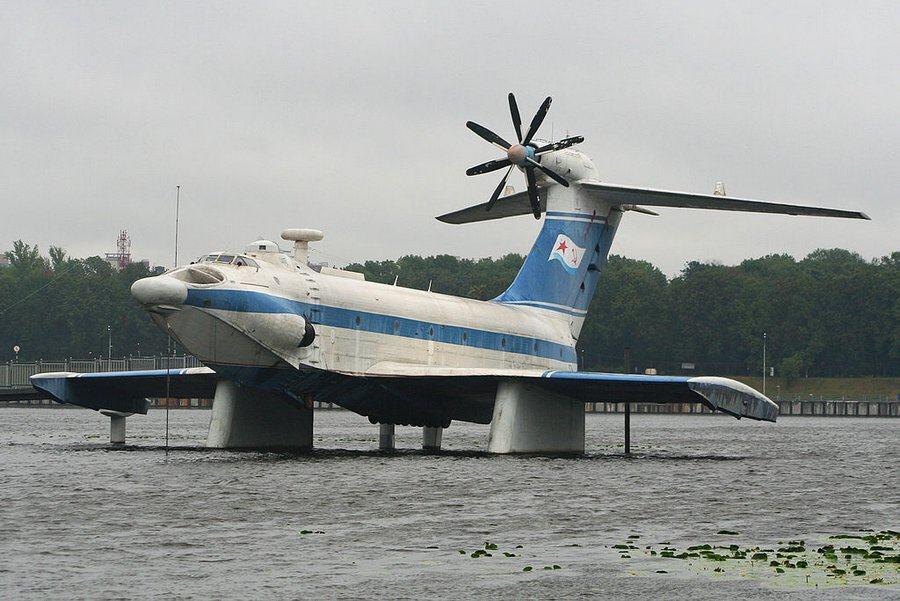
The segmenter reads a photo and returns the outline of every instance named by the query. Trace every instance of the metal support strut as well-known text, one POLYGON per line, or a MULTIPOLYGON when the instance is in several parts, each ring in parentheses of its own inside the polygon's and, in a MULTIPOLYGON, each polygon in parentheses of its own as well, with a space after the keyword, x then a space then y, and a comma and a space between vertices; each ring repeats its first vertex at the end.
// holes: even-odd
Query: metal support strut
MULTIPOLYGON (((626 401, 624 409, 624 451, 625 455, 630 455, 630 438, 631 404, 626 401)), ((625 347, 624 352, 624 372, 628 375, 630 367, 629 364, 630 347, 625 347)))
POLYGON ((626 455, 630 455, 630 433, 631 403, 625 403, 624 414, 624 446, 626 455))

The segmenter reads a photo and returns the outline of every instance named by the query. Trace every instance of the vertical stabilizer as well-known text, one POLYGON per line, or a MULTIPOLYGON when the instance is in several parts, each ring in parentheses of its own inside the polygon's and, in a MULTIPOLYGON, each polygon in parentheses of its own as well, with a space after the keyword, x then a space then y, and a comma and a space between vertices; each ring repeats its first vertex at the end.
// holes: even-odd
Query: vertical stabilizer
POLYGON ((572 337, 577 338, 603 268, 622 213, 580 194, 577 190, 552 186, 541 192, 548 195, 547 208, 542 227, 521 269, 508 289, 494 300, 502 303, 533 307, 568 316, 572 320, 572 337))

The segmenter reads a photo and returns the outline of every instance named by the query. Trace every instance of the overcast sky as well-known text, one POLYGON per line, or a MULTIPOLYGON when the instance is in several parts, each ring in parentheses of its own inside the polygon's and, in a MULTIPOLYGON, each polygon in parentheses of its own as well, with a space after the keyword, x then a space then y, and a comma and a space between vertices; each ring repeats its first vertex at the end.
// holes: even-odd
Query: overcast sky
MULTIPOLYGON (((539 226, 530 216, 465 226, 442 225, 433 216, 487 200, 501 173, 466 178, 464 169, 498 155, 463 126, 470 118, 511 137, 506 93, 515 91, 526 123, 546 94, 555 100, 540 135, 581 134, 605 181, 708 193, 722 179, 730 195, 866 211, 872 222, 662 208, 660 217, 626 214, 612 252, 649 260, 673 276, 690 260, 738 261, 771 253, 805 254, 819 247, 846 247, 870 258, 898 250, 900 159, 900 3, 715 2, 476 2, 118 3, 4 2, 0 9, 0 249, 17 239, 64 247, 77 257, 113 251, 119 229, 130 231, 134 256, 167 265, 172 261, 175 185, 182 185, 180 257, 186 259, 209 250, 240 247, 259 236, 277 239, 284 227, 315 227, 327 233, 316 258, 338 264, 356 260, 442 253, 473 257, 528 251, 539 226)), ((522 190, 525 177, 516 173, 511 183, 522 190)))

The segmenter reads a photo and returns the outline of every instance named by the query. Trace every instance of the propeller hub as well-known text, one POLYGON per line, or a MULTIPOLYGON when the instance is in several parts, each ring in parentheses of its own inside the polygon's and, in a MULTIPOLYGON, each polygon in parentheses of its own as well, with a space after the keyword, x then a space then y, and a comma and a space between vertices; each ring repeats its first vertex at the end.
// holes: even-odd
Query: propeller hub
POLYGON ((511 146, 507 151, 508 158, 511 163, 519 167, 525 166, 528 158, 535 159, 535 149, 529 145, 516 144, 511 146))

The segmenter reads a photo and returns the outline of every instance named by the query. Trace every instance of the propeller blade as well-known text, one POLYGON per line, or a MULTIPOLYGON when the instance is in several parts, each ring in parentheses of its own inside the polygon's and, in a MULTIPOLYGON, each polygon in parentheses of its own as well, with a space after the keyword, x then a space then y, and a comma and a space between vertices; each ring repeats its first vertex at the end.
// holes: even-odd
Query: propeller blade
POLYGON ((555 181, 565 187, 569 187, 569 182, 561 176, 555 172, 529 157, 525 159, 535 167, 539 169, 550 177, 555 181))
POLYGON ((485 140, 496 145, 505 151, 508 150, 511 145, 498 135, 486 128, 478 124, 471 121, 467 121, 466 125, 469 129, 485 140))
POLYGON ((467 170, 466 173, 469 176, 487 173, 501 169, 504 167, 511 165, 510 159, 506 158, 504 159, 492 160, 473 167, 467 170))
POLYGON ((525 137, 521 143, 524 145, 529 143, 542 123, 546 115, 552 101, 552 98, 548 96, 539 108, 532 121, 529 127, 529 129, 525 137))
POLYGON ((526 168, 525 170, 528 184, 528 189, 529 199, 535 219, 540 219, 541 215, 540 203, 539 199, 537 186, 533 168, 526 168))
POLYGON ((535 151, 535 155, 540 155, 548 152, 560 150, 585 141, 583 136, 575 136, 573 137, 566 138, 554 143, 548 144, 539 148, 535 151))
POLYGON ((508 96, 511 115, 518 142, 522 143, 521 119, 517 104, 513 93, 511 91, 508 96))
POLYGON ((499 184, 496 188, 488 202, 485 208, 486 211, 490 211, 498 199, 502 191, 513 168, 511 164, 509 168, 504 175, 499 184))

